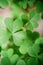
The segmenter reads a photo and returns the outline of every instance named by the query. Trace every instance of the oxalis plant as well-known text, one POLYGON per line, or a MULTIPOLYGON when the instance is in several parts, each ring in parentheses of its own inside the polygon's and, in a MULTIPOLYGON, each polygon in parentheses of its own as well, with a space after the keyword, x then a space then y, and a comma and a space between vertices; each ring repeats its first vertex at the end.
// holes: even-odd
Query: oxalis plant
POLYGON ((10 6, 11 10, 11 14, 13 16, 11 18, 9 17, 4 20, 5 26, 5 28, 2 23, 3 18, 0 16, 0 65, 43 65, 43 37, 40 36, 39 32, 34 31, 36 32, 33 31, 33 30, 38 27, 38 21, 42 18, 43 20, 43 0, 0 0, 0 8, 4 8, 3 9, 7 7, 8 6, 10 6))

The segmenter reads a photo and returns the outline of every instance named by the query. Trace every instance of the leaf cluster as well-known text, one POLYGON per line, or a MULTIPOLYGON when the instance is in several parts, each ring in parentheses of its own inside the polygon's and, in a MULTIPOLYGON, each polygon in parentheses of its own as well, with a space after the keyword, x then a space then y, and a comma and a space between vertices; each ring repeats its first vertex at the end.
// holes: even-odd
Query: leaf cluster
POLYGON ((5 28, 4 25, 2 23, 2 19, 4 18, 0 17, 0 65, 7 65, 5 64, 10 65, 43 65, 43 37, 40 36, 39 32, 34 31, 36 32, 33 31, 35 27, 36 29, 38 26, 38 22, 40 19, 41 18, 40 14, 41 12, 42 16, 43 19, 43 14, 42 14, 43 12, 43 6, 42 8, 43 4, 42 1, 38 0, 0 0, 0 7, 2 8, 6 8, 9 4, 11 8, 11 10, 12 18, 7 18, 4 20, 5 28), (31 10, 32 6, 33 8, 35 5, 36 9, 35 10, 31 10), (29 12, 27 12, 27 8, 30 8, 29 12))

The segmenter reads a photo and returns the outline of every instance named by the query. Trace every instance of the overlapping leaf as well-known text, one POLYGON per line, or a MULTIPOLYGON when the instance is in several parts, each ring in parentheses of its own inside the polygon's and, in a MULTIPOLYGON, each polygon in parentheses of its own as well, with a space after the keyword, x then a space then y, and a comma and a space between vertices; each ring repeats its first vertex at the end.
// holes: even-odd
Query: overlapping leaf
POLYGON ((27 27, 29 30, 33 30, 34 27, 35 29, 38 25, 38 23, 37 23, 40 19, 40 15, 35 11, 36 12, 32 11, 30 13, 30 21, 27 25, 27 27))
POLYGON ((24 31, 20 31, 13 34, 13 36, 14 44, 18 46, 19 46, 24 43, 24 39, 25 40, 27 36, 26 37, 26 32, 24 31))

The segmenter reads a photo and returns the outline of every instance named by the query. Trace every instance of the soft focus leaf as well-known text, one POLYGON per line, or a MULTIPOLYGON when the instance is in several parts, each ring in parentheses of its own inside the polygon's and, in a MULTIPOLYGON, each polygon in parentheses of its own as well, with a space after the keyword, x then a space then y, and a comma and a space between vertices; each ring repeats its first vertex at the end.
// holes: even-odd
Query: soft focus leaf
POLYGON ((8 6, 8 1, 6 0, 0 0, 0 7, 4 8, 8 6))
POLYGON ((13 34, 13 36, 14 43, 16 46, 20 46, 22 43, 23 45, 23 43, 27 36, 26 37, 26 32, 24 31, 20 31, 13 34))
POLYGON ((19 59, 16 65, 26 65, 25 61, 20 59, 20 61, 19 59))
POLYGON ((12 65, 11 62, 8 57, 4 57, 1 61, 1 65, 7 65, 5 64, 9 65, 12 65))

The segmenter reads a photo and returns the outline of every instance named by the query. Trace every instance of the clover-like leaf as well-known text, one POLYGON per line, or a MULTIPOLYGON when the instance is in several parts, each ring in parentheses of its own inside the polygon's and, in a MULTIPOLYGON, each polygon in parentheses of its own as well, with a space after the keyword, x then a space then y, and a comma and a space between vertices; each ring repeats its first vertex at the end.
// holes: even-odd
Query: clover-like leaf
POLYGON ((27 36, 26 37, 26 32, 24 31, 20 31, 13 34, 13 36, 14 43, 16 46, 20 46, 22 43, 23 45, 23 43, 27 36))
POLYGON ((28 49, 28 54, 33 57, 38 57, 38 54, 40 50, 40 48, 38 44, 33 44, 33 46, 28 49))
POLYGON ((31 7, 35 6, 34 5, 35 0, 29 0, 28 3, 29 6, 31 7))
POLYGON ((13 24, 13 32, 15 32, 19 30, 23 27, 23 23, 21 19, 16 19, 13 24))
POLYGON ((14 51, 11 47, 10 49, 7 50, 7 54, 9 58, 10 57, 13 55, 14 51))
POLYGON ((6 0, 0 0, 0 7, 4 8, 8 6, 8 1, 6 0))
POLYGON ((32 41, 27 39, 27 41, 26 39, 20 47, 19 50, 21 54, 25 54, 28 53, 28 49, 33 45, 32 41))
POLYGON ((43 51, 39 56, 40 61, 42 65, 43 65, 43 51))
POLYGON ((17 54, 14 54, 10 59, 12 64, 14 64, 18 61, 19 57, 17 54))
POLYGON ((32 57, 27 60, 27 65, 39 65, 38 59, 33 57, 32 59, 32 57))
POLYGON ((33 34, 32 31, 28 30, 26 31, 28 38, 29 39, 33 41, 32 39, 33 39, 32 36, 33 38, 33 34))
POLYGON ((40 44, 38 45, 43 44, 43 37, 38 37, 40 38, 36 39, 35 44, 40 44))
POLYGON ((24 1, 19 1, 18 3, 20 7, 26 9, 27 7, 27 0, 22 0, 24 1))
POLYGON ((25 61, 20 59, 21 60, 17 60, 19 61, 15 64, 18 65, 26 65, 25 61))
POLYGON ((13 37, 14 43, 16 46, 20 46, 22 43, 23 45, 23 43, 27 36, 26 37, 26 32, 24 31, 20 31, 15 33, 14 33, 13 37))
POLYGON ((7 50, 2 50, 1 52, 1 56, 11 58, 11 57, 13 54, 14 50, 11 48, 7 50))
MULTIPOLYGON (((40 20, 40 15, 37 13, 34 14, 34 17, 33 14, 32 15, 30 13, 31 17, 30 17, 31 19, 30 19, 30 22, 27 24, 27 27, 29 30, 33 30, 33 28, 36 28, 38 26, 38 23, 37 23, 40 20), (32 16, 33 16, 33 17, 32 16), (31 18, 32 17, 32 18, 31 18)), ((32 12, 33 13, 33 12, 32 12)))
POLYGON ((0 44, 4 49, 6 47, 9 39, 11 35, 11 33, 7 30, 3 30, 2 26, 0 29, 0 44))
POLYGON ((18 17, 21 11, 21 8, 14 3, 14 5, 13 3, 11 7, 12 9, 11 14, 16 17, 18 17))
POLYGON ((40 37, 40 34, 37 32, 33 32, 32 37, 33 42, 34 41, 40 37))
POLYGON ((11 33, 13 30, 13 19, 9 18, 6 18, 5 21, 6 26, 11 33))
POLYGON ((11 62, 8 57, 4 57, 1 61, 1 65, 7 65, 5 64, 9 65, 12 65, 11 62))

